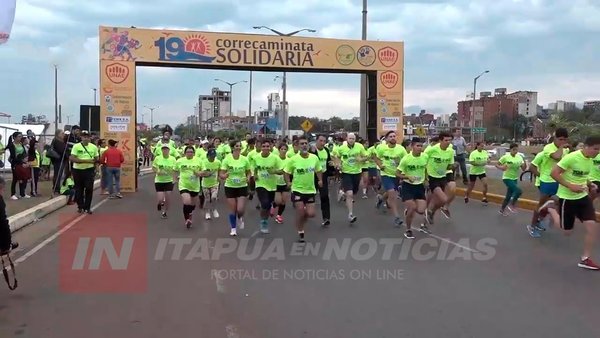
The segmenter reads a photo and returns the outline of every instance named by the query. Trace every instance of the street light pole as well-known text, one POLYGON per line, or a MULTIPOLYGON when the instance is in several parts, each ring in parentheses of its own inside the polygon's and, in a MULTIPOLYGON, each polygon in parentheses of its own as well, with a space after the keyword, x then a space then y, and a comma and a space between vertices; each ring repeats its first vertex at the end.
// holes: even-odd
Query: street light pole
POLYGON ((98 105, 97 104, 97 88, 92 88, 94 95, 94 106, 98 105))
POLYGON ((151 119, 150 124, 151 122, 150 130, 153 130, 153 111, 158 108, 160 107, 156 106, 158 107, 153 107, 145 106, 143 107, 150 110, 150 117, 151 119))
POLYGON ((476 77, 474 79, 473 95, 471 109, 472 107, 471 118, 471 142, 473 145, 475 141, 474 137, 475 137, 474 129, 475 125, 475 108, 476 90, 477 80, 482 76, 487 73, 489 73, 489 69, 480 74, 476 77))
MULTIPOLYGON (((365 139, 367 138, 367 74, 361 74, 360 91, 360 109, 359 122, 360 120, 359 129, 359 136, 365 139)), ((362 21, 362 40, 367 40, 367 0, 363 0, 362 21)))
POLYGON ((55 118, 54 120, 55 134, 58 128, 58 95, 57 91, 58 81, 57 82, 58 73, 57 68, 58 70, 58 66, 55 63, 54 68, 54 75, 55 81, 54 85, 55 93, 54 92, 55 100, 55 118))
MULTIPOLYGON (((282 132, 282 136, 286 136, 288 132, 289 120, 287 105, 287 72, 283 72, 283 81, 282 85, 283 95, 283 104, 282 111, 283 121, 282 132)), ((278 31, 266 26, 254 26, 253 29, 266 29, 271 31, 279 36, 283 36, 290 37, 301 32, 305 31, 310 32, 315 34, 316 30, 306 28, 294 31, 286 34, 278 31)))
POLYGON ((219 81, 229 85, 229 100, 230 104, 229 115, 231 118, 232 114, 232 103, 233 105, 232 96, 232 90, 234 85, 241 83, 245 83, 249 82, 245 80, 232 83, 219 79, 215 79, 215 81, 219 81))
POLYGON ((250 122, 252 114, 252 94, 253 76, 253 72, 251 69, 249 77, 249 104, 248 114, 247 116, 248 120, 247 127, 249 131, 250 129, 250 122))

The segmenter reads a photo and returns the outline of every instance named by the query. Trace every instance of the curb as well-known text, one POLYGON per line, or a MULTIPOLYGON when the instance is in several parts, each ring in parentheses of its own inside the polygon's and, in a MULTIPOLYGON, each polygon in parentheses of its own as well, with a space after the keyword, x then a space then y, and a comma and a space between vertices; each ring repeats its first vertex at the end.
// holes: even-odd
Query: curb
MULTIPOLYGON (((13 233, 29 225, 38 221, 47 215, 65 206, 66 206, 67 200, 62 194, 50 200, 41 203, 32 208, 23 211, 12 216, 8 217, 11 233, 13 233)), ((145 168, 140 171, 141 177, 152 172, 152 168, 145 168)), ((100 179, 94 180, 94 190, 100 189, 100 179)))
MULTIPOLYGON (((538 201, 531 200, 527 199, 519 199, 517 206, 519 208, 532 211, 536 209, 538 205, 538 201)), ((505 196, 494 194, 487 193, 488 201, 498 204, 502 204, 504 200, 505 196)), ((478 200, 482 200, 483 196, 482 192, 478 191, 472 191, 470 197, 478 200)), ((462 188, 456 188, 456 197, 460 196, 464 197, 465 193, 466 193, 466 189, 462 188)), ((596 212, 596 221, 600 223, 600 212, 596 212)))

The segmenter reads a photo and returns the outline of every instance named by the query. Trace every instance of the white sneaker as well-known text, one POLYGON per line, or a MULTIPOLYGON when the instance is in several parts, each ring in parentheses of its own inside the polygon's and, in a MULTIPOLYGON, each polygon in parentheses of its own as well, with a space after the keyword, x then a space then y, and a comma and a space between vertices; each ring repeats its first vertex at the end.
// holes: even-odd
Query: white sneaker
POLYGON ((239 223, 239 229, 242 230, 243 230, 245 226, 243 218, 240 218, 238 219, 239 223))
POLYGON ((26 195, 25 194, 24 198, 28 199, 32 197, 30 195, 26 195))
POLYGON ((18 200, 19 198, 15 195, 13 195, 9 198, 12 200, 18 200))
POLYGON ((236 228, 232 228, 230 232, 230 236, 237 236, 237 232, 236 228))
POLYGON ((211 214, 208 210, 205 214, 205 218, 206 220, 210 220, 211 218, 211 214))
POLYGON ((213 217, 215 218, 219 218, 220 216, 217 210, 215 208, 213 211, 213 217))

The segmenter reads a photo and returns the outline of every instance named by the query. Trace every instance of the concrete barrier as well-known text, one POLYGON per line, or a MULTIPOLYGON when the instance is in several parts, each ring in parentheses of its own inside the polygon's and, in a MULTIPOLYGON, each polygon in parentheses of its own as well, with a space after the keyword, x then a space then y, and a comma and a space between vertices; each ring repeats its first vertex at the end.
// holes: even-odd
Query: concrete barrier
MULTIPOLYGON (((12 233, 40 220, 47 215, 67 205, 67 198, 63 194, 56 197, 39 204, 32 208, 28 209, 9 217, 8 219, 12 233)), ((141 170, 141 176, 148 174, 152 172, 152 168, 146 168, 141 170)), ((94 190, 100 189, 100 179, 94 181, 94 190)))

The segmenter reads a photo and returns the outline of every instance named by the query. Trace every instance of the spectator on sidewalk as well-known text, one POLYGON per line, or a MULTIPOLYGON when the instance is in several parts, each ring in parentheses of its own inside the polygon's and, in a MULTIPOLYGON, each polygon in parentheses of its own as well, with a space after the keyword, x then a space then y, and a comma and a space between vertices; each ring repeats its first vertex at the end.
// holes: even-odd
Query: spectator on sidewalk
POLYGON ((17 131, 10 136, 6 147, 10 153, 8 160, 11 164, 12 175, 11 190, 11 200, 18 200, 19 198, 16 194, 16 185, 19 184, 20 196, 22 198, 27 198, 31 197, 25 194, 27 181, 30 177, 30 170, 27 163, 27 153, 25 145, 23 143, 24 139, 22 133, 17 131))
POLYGON ((0 255, 6 255, 13 249, 18 248, 18 243, 12 241, 12 239, 10 227, 6 212, 6 205, 3 198, 5 184, 5 180, 0 176, 0 255))
MULTIPOLYGON (((108 175, 107 174, 106 167, 102 161, 100 163, 100 194, 103 195, 108 195, 107 187, 108 183, 107 179, 108 175)), ((109 148, 107 146, 106 148, 105 140, 103 139, 98 139, 95 143, 98 149, 99 153, 99 157, 102 158, 103 153, 109 148)))
POLYGON ((30 192, 31 196, 35 197, 39 195, 38 192, 38 186, 41 168, 40 170, 40 164, 41 158, 40 154, 38 150, 38 143, 35 138, 31 138, 29 141, 28 158, 28 162, 31 168, 32 172, 31 187, 30 192))
POLYGON ((51 159, 47 156, 50 146, 46 144, 43 151, 41 155, 41 173, 40 175, 43 180, 49 181, 50 179, 50 169, 51 159))
POLYGON ((67 205, 72 205, 76 202, 73 201, 75 193, 74 184, 74 182, 71 175, 65 178, 62 183, 60 189, 60 194, 68 197, 67 201, 67 205))
POLYGON ((109 198, 122 198, 120 191, 120 176, 121 166, 124 161, 124 156, 122 151, 117 148, 117 141, 111 139, 108 141, 109 147, 106 151, 104 151, 101 157, 100 163, 106 167, 107 183, 109 195, 109 198))
POLYGON ((80 135, 81 137, 81 142, 75 144, 71 150, 70 161, 73 162, 73 177, 75 185, 75 197, 78 207, 78 212, 92 214, 91 207, 96 168, 99 158, 98 148, 94 144, 90 142, 90 136, 88 131, 82 131, 80 135))
POLYGON ((65 133, 61 129, 57 129, 54 139, 51 141, 49 153, 53 157, 50 157, 53 167, 53 188, 54 192, 58 193, 60 189, 60 183, 63 176, 68 176, 63 174, 70 171, 68 159, 69 159, 69 153, 66 153, 67 149, 65 141, 65 133))

